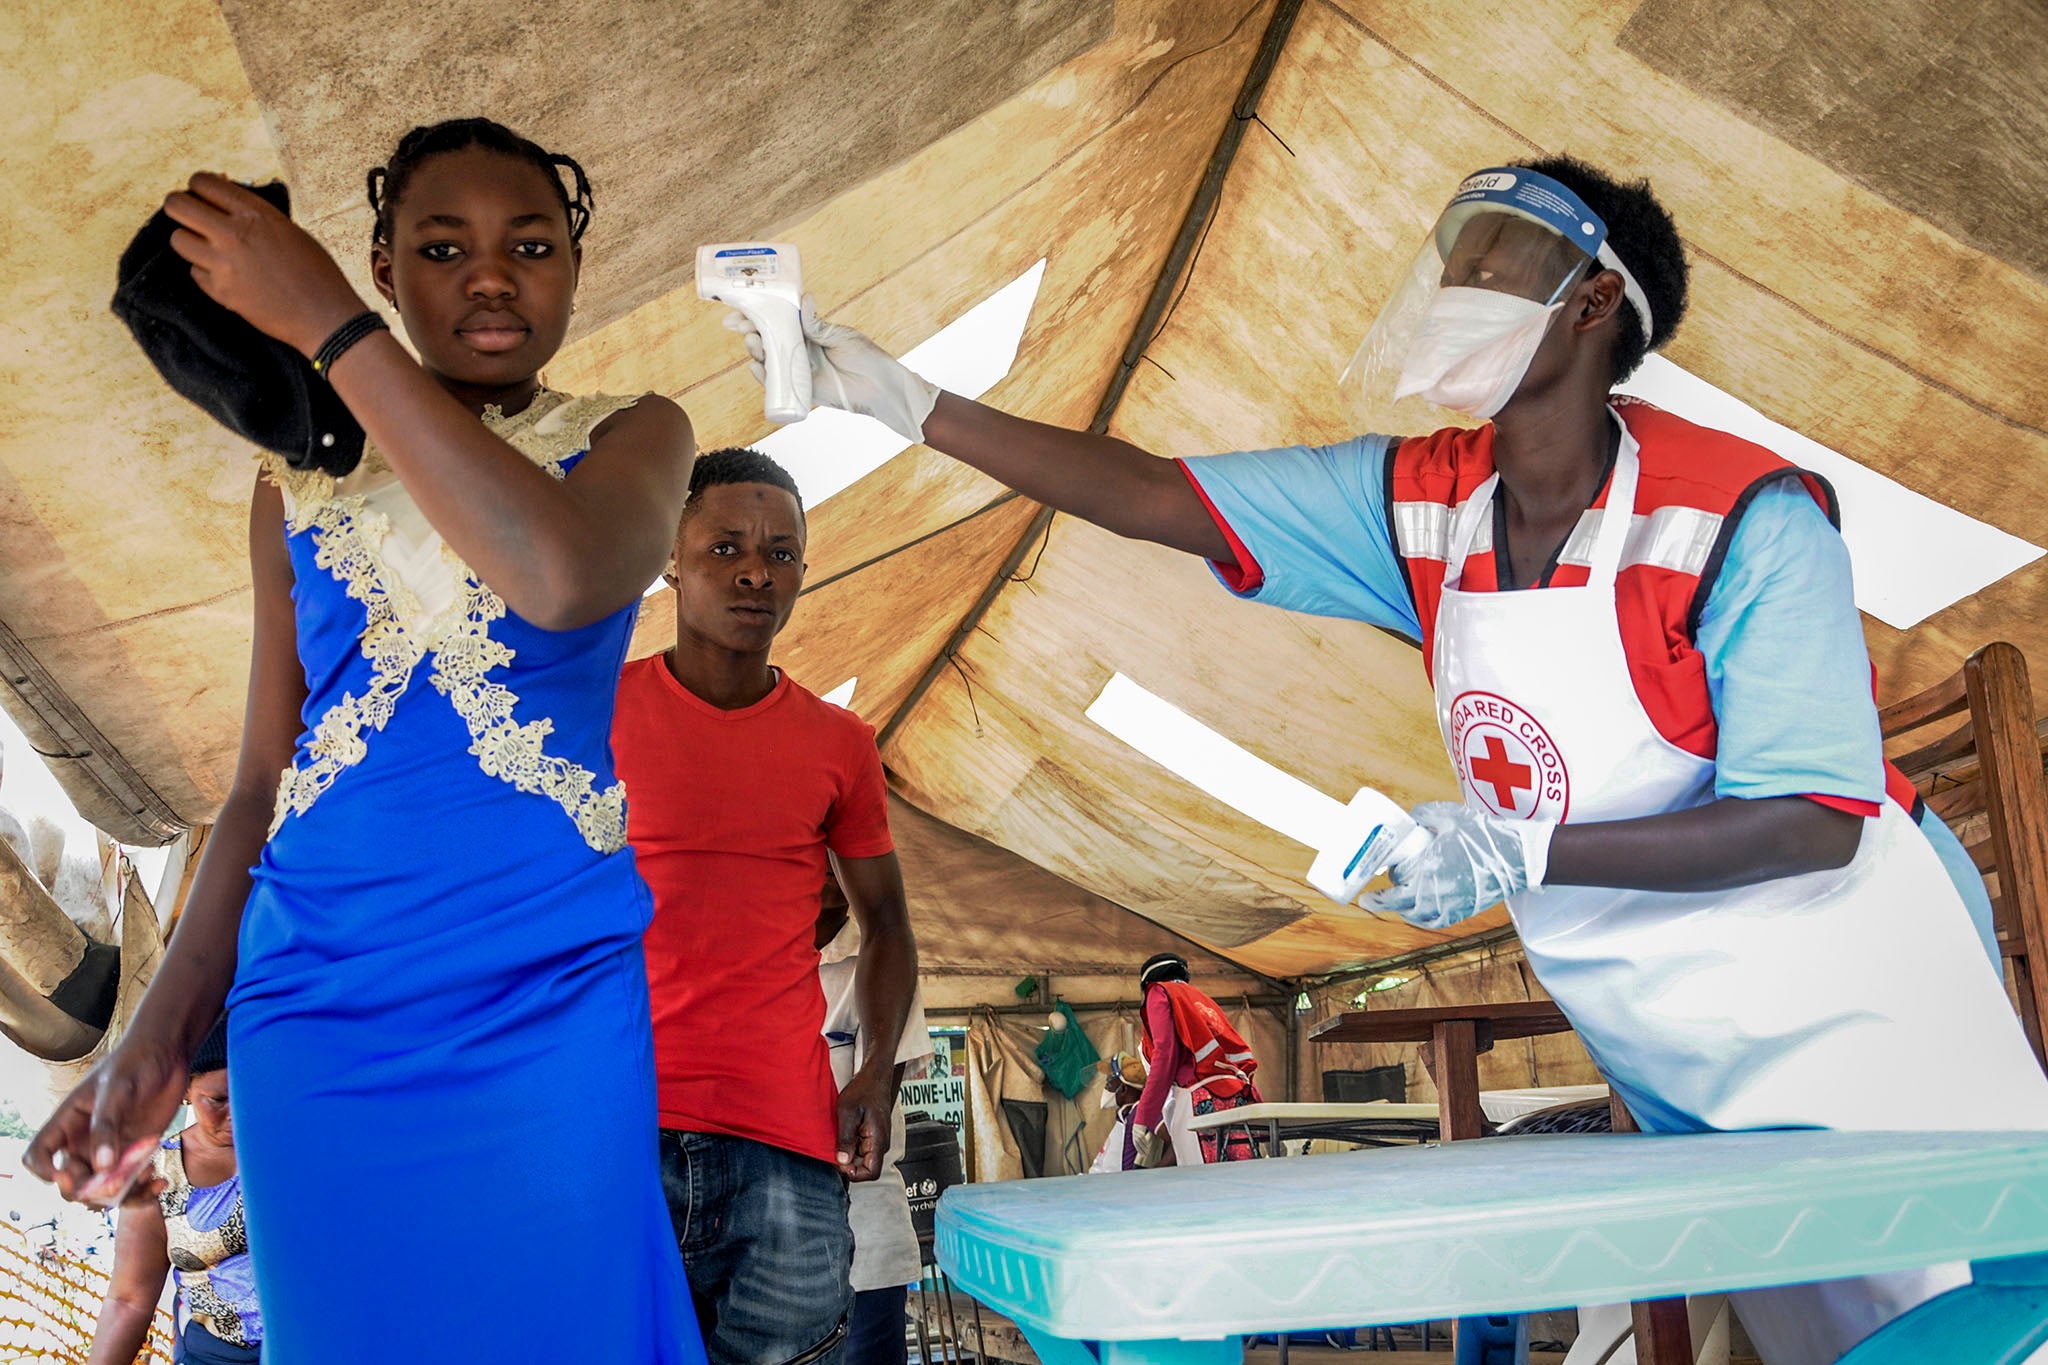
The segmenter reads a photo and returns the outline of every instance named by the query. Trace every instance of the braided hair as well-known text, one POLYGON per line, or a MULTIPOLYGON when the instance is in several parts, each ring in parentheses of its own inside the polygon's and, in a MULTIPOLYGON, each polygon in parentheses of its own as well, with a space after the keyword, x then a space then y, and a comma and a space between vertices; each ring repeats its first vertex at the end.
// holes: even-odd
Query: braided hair
POLYGON ((190 1074, 195 1076, 225 1069, 228 1065, 228 1015, 224 1012, 216 1021, 197 1049, 190 1065, 190 1074))
POLYGON ((387 163, 371 168, 367 175, 368 199, 375 215, 372 245, 388 245, 391 239, 392 216, 414 173, 432 156, 478 146, 528 163, 543 172, 554 187, 566 217, 571 241, 579 243, 592 215, 593 197, 586 173, 575 159, 560 153, 552 153, 494 120, 472 117, 414 127, 402 137, 387 163))

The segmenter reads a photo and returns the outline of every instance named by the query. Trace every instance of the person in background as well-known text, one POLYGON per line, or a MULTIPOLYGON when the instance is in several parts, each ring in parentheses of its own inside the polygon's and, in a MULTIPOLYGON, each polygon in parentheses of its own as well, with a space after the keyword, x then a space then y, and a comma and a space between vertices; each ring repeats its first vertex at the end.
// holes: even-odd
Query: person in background
POLYGON ((1123 1169, 1161 1165, 1167 1150, 1174 1152, 1175 1164, 1188 1165, 1250 1159, 1258 1152, 1242 1128, 1195 1133, 1185 1125, 1193 1117, 1242 1107, 1261 1101, 1252 1077, 1259 1063, 1214 999, 1191 984, 1186 960, 1168 951, 1148 959, 1139 972, 1143 998, 1141 1046, 1148 1072, 1128 1125, 1123 1169))
POLYGON ((630 792, 626 831, 656 904, 644 944, 652 995, 663 1186, 712 1365, 834 1365, 848 1326, 852 1249, 846 1183, 876 1180, 890 1144, 896 1053, 916 987, 916 954, 887 818, 886 782, 872 729, 851 712, 821 700, 768 661, 802 589, 806 527, 797 487, 787 472, 761 452, 726 448, 697 461, 666 578, 675 590, 676 641, 667 651, 627 664, 620 685, 611 748, 630 792), (825 1041, 815 933, 829 860, 861 928, 863 952, 853 989, 869 1060, 836 1087, 825 1041))
POLYGON ((1105 1079, 1101 1105, 1115 1111, 1116 1118, 1089 1170, 1091 1174, 1120 1172, 1126 1168, 1124 1158, 1130 1119, 1142 1094, 1146 1073, 1143 1061, 1129 1052, 1117 1051, 1097 1064, 1105 1079))
POLYGON ((157 1198, 128 1204, 120 1212, 111 1284, 96 1325, 88 1365, 128 1365, 145 1345, 168 1272, 177 1275, 180 1326, 172 1358, 181 1365, 252 1365, 260 1359, 263 1331, 234 1148, 227 1065, 227 1028, 225 1014, 202 1042, 192 1062, 186 1097, 194 1122, 163 1142, 154 1162, 157 1198))
MULTIPOLYGON (((842 1365, 907 1365, 906 1310, 907 1285, 921 1276, 921 1258, 899 1163, 905 1153, 905 1128, 894 1127, 882 1169, 876 1180, 849 1186, 848 1214, 854 1245, 850 1280, 854 1295, 842 1365)), ((844 1086, 869 1059, 856 988, 862 936, 851 920, 849 903, 835 876, 827 874, 815 938, 821 955, 819 975, 826 1002, 824 1030, 836 1083, 844 1086)), ((933 1051, 920 990, 914 991, 895 1059, 892 1082, 899 1090, 914 1066, 920 1075, 933 1051)))

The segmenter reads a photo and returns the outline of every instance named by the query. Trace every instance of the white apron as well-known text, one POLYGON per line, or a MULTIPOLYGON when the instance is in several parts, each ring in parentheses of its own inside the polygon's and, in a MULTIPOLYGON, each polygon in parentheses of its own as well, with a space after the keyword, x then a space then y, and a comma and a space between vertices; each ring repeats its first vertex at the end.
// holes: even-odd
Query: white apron
MULTIPOLYGON (((1198 1166, 1204 1164, 1199 1135, 1190 1126, 1197 1092, 1210 1084, 1204 1080, 1193 1087, 1172 1086, 1162 1107, 1161 1126, 1165 1129, 1178 1166, 1198 1166)), ((1090 1168, 1090 1173, 1122 1172, 1123 1152, 1129 1121, 1136 1105, 1126 1105, 1120 1110, 1104 1144, 1090 1168)))
POLYGON ((1121 1173, 1123 1169, 1122 1158, 1130 1117, 1135 1105, 1125 1105, 1120 1108, 1103 1144, 1089 1169, 1088 1174, 1107 1173, 1121 1173))
MULTIPOLYGON (((2048 1129, 2048 1088, 1960 898, 1925 835, 1889 800, 1846 867, 1713 892, 1678 893, 1558 886, 1517 895, 1508 904, 1531 967, 1640 1124, 1653 1132, 1800 1126, 1855 1130, 2048 1129)), ((1434 648, 1433 673, 1440 726, 1468 804, 1502 816, 1587 822, 1633 818, 1690 808, 1714 800, 1714 765, 1665 741, 1641 705, 1627 668, 1613 588, 1630 534, 1650 535, 1647 519, 1599 514, 1587 586, 1474 594, 1457 590, 1465 558, 1490 519, 1497 474, 1463 503, 1454 523, 1434 648)), ((1768 1362, 1827 1361, 1896 1312, 1968 1277, 1965 1269, 1880 1278, 1826 1287, 1841 1303, 1813 1304, 1813 1288, 1741 1296, 1798 1299, 1781 1333, 1743 1313, 1768 1362)), ((1637 444, 1616 416, 1622 435, 1607 507, 1633 509, 1639 471, 1637 444)))

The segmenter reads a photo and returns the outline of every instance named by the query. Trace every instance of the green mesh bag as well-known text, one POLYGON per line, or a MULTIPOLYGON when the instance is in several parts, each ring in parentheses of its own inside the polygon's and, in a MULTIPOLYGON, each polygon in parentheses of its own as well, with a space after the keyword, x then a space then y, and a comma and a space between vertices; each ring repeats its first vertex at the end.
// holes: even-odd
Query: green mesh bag
POLYGON ((1082 1029, 1071 1008, 1062 1000, 1055 1007, 1068 1023, 1064 1029, 1048 1028, 1036 1051, 1036 1058, 1049 1083, 1070 1099, 1076 1096, 1096 1074, 1099 1054, 1082 1029))

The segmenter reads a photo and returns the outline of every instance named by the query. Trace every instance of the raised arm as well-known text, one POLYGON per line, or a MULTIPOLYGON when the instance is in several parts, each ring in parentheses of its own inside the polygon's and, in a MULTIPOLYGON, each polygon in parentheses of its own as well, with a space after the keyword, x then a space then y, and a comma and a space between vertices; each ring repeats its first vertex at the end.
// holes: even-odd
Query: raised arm
POLYGON ((72 1198, 85 1177, 141 1139, 161 1134, 180 1104, 193 1052, 220 1014, 233 979, 242 913, 272 818, 279 778, 293 756, 307 690, 298 657, 282 499, 275 487, 259 479, 251 502, 250 535, 254 612, 251 669, 240 752, 232 785, 209 835, 182 912, 162 960, 124 1037, 61 1104, 25 1152, 24 1165, 72 1198))
MULTIPOLYGON (((695 441, 686 415, 671 401, 651 396, 599 426, 589 453, 567 479, 556 480, 490 432, 386 331, 355 344, 328 370, 328 378, 438 532, 514 612, 546 628, 584 626, 636 600, 665 563, 686 494, 695 441)), ((340 325, 365 310, 362 301, 322 246, 258 195, 217 175, 200 175, 164 206, 181 227, 171 241, 204 291, 261 330, 311 357, 340 325)), ((515 286, 486 277, 516 269, 508 260, 481 264, 474 288, 482 306, 516 296, 515 286)))
POLYGON ((332 368, 333 385, 393 467, 431 524, 513 611, 547 629, 571 629, 602 618, 636 600, 656 578, 672 549, 695 452, 693 429, 682 409, 668 399, 651 395, 598 426, 589 454, 559 482, 493 434, 420 368, 389 333, 379 333, 351 349, 332 368))
POLYGON ((1009 415, 975 401, 942 391, 923 427, 924 443, 973 467, 1030 498, 1129 538, 1147 540, 1224 564, 1234 563, 1233 551, 1179 465, 1116 438, 1054 426, 1009 415))
MULTIPOLYGON (((813 393, 818 402, 876 418, 903 436, 948 454, 1035 500, 1126 537, 1147 540, 1227 564, 1234 562, 1231 548, 1179 466, 1116 438, 1022 419, 940 389, 908 369, 856 329, 820 319, 807 299, 802 318, 813 371, 813 393)), ((742 334, 759 376, 763 353, 759 335, 736 313, 729 325, 742 334)))

